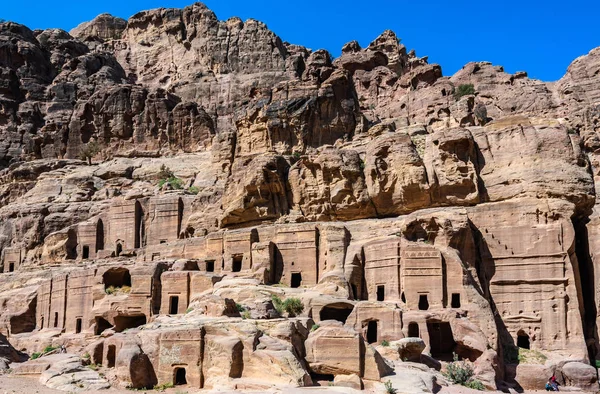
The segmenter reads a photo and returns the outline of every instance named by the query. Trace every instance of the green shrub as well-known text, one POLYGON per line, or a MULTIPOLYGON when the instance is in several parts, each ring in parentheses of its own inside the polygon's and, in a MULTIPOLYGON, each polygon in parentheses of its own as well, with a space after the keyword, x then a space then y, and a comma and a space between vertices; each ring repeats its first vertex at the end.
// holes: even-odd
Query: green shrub
POLYGON ((42 353, 38 352, 36 352, 31 355, 30 359, 34 360, 39 358, 40 356, 41 358, 42 353))
POLYGON ((241 313, 242 312, 246 311, 246 308, 242 305, 238 303, 236 303, 236 307, 237 311, 241 313))
POLYGON ((464 386, 472 389, 481 391, 485 391, 486 388, 485 387, 481 381, 474 379, 465 383, 464 386))
POLYGON ((296 151, 297 152, 294 152, 292 156, 293 156, 293 157, 296 161, 300 159, 301 157, 301 153, 296 151))
POLYGON ((390 343, 389 345, 389 341, 385 340, 384 340, 381 342, 381 346, 385 347, 389 347, 390 343))
POLYGON ((48 346, 45 348, 44 349, 42 353, 45 354, 53 351, 59 348, 57 347, 52 346, 48 346))
POLYGON ((185 312, 187 314, 193 311, 193 308, 189 307, 191 308, 187 308, 185 312))
POLYGON ((284 310, 287 312, 290 317, 294 317, 302 313, 304 309, 304 306, 300 299, 293 297, 292 298, 288 298, 284 301, 282 305, 284 310))
POLYGON ((320 325, 319 324, 315 324, 311 327, 310 331, 313 332, 311 331, 316 331, 319 327, 320 329, 320 325))
POLYGON ((195 186, 192 186, 188 188, 188 192, 195 195, 199 194, 200 189, 199 188, 195 186))
POLYGON ((158 184, 159 188, 162 188, 165 184, 169 184, 170 185, 172 189, 179 190, 183 189, 183 181, 179 178, 175 177, 171 177, 166 179, 161 179, 158 184))
POLYGON ((251 314, 249 310, 244 310, 241 314, 242 319, 247 320, 245 319, 249 319, 251 318, 251 314))
POLYGON ((453 382, 453 383, 463 385, 463 386, 478 390, 484 390, 485 388, 483 384, 479 381, 474 379, 473 380, 474 372, 473 368, 470 362, 466 361, 458 361, 458 356, 454 353, 454 361, 449 363, 444 374, 447 378, 453 382))
POLYGON ((280 315, 282 315, 284 310, 283 305, 283 301, 276 295, 272 295, 271 299, 274 307, 279 314, 280 315))
POLYGON ((474 374, 472 366, 464 361, 458 361, 458 358, 456 354, 454 354, 454 361, 449 363, 446 370, 445 375, 448 379, 452 381, 453 383, 463 385, 469 381, 470 381, 474 374))
POLYGON ((457 100, 466 95, 471 95, 475 94, 475 89, 473 84, 463 84, 459 85, 454 94, 456 100, 457 100))
POLYGON ((359 166, 362 171, 364 171, 365 167, 365 163, 361 158, 359 166))
POLYGON ((597 369, 600 368, 600 360, 595 360, 595 366, 597 369))
POLYGON ((396 394, 398 390, 394 388, 391 382, 392 381, 387 381, 384 383, 385 389, 385 393, 388 394, 396 394))
POLYGON ((175 387, 174 386, 174 384, 170 382, 169 383, 165 383, 161 385, 156 385, 154 386, 154 390, 159 391, 163 391, 167 389, 175 387))

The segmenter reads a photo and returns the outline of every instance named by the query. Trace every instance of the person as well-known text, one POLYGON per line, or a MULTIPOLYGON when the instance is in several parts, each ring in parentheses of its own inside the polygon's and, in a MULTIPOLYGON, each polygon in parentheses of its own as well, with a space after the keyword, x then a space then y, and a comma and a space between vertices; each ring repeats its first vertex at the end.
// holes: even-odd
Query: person
POLYGON ((558 388, 558 384, 556 381, 556 377, 553 375, 548 381, 545 386, 546 391, 559 391, 558 388))

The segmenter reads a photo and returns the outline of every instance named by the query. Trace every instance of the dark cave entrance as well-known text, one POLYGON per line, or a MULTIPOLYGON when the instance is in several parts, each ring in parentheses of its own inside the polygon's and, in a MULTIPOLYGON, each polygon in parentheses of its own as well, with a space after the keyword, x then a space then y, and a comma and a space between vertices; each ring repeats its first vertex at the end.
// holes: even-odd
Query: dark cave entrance
POLYGON ((174 385, 185 385, 187 384, 186 373, 186 369, 184 368, 176 368, 174 372, 174 385))
POLYGON ((182 228, 183 220, 184 207, 184 203, 180 197, 178 200, 178 206, 177 227, 177 232, 178 238, 183 238, 183 236, 181 232, 182 228))
POLYGON ((215 268, 215 261, 213 260, 207 260, 206 263, 206 272, 214 272, 215 268))
POLYGON ((326 306, 322 308, 319 315, 321 321, 326 320, 336 320, 345 323, 348 317, 352 312, 354 307, 352 304, 340 303, 334 303, 326 306))
POLYGON ((104 331, 113 327, 114 326, 107 321, 107 320, 101 317, 96 317, 96 321, 95 334, 98 335, 102 334, 104 331))
POLYGON ((524 349, 530 349, 530 337, 522 330, 520 330, 517 335, 517 347, 524 349))
POLYGON ((380 285, 378 286, 377 287, 377 296, 376 294, 377 301, 384 301, 385 299, 385 287, 384 285, 380 285))
POLYGON ((451 307, 454 308, 460 308, 461 306, 460 294, 458 293, 453 293, 451 297, 451 307))
POLYGON ((370 321, 368 322, 367 331, 367 342, 370 343, 376 343, 378 338, 378 321, 370 321))
POLYGON ((81 333, 82 329, 82 318, 77 318, 76 321, 76 332, 77 334, 81 333))
POLYGON ((414 322, 410 322, 408 326, 408 337, 419 338, 420 336, 420 332, 418 323, 414 322))
POLYGON ((294 288, 298 288, 301 286, 302 282, 302 277, 301 273, 292 273, 291 278, 291 287, 294 288))
POLYGON ((116 316, 114 320, 115 320, 115 326, 114 328, 115 332, 122 332, 127 329, 136 328, 142 325, 146 324, 147 320, 145 315, 138 316, 116 316))
POLYGON ((427 322, 427 329, 429 334, 431 354, 435 359, 446 361, 453 361, 453 354, 456 349, 456 344, 450 324, 447 322, 427 322))
POLYGON ((109 345, 107 351, 107 367, 112 369, 115 365, 116 355, 116 345, 109 345))
POLYGON ((421 310, 428 310, 429 308, 428 295, 426 294, 422 294, 420 295, 419 296, 419 300, 418 309, 421 310))
POLYGON ((169 308, 169 314, 173 315, 178 314, 179 306, 179 296, 172 296, 170 297, 169 308))
POLYGON ((242 268, 243 256, 233 256, 232 267, 232 272, 241 272, 242 268))
POLYGON ((144 221, 144 212, 140 202, 136 200, 135 207, 135 228, 134 247, 135 249, 142 247, 144 243, 145 230, 144 221))
POLYGON ((112 268, 103 273, 103 280, 105 289, 111 287, 117 288, 121 288, 125 286, 131 287, 131 276, 128 269, 124 268, 112 268))
POLYGON ((98 220, 96 227, 96 244, 95 251, 97 252, 104 249, 104 227, 103 222, 102 220, 98 220))

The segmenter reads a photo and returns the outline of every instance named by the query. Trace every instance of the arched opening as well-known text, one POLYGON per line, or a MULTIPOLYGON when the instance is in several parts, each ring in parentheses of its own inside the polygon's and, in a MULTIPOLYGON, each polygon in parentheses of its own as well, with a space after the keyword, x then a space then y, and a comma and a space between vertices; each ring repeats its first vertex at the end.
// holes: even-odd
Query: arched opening
POLYGON ((385 299, 385 287, 384 285, 380 285, 378 286, 377 287, 377 301, 384 301, 385 299))
POLYGON ((354 307, 352 304, 342 303, 334 303, 326 306, 322 308, 319 315, 321 321, 328 320, 336 320, 341 322, 346 323, 348 317, 351 313, 354 307))
POLYGON ((184 235, 181 232, 183 219, 184 205, 184 204, 181 198, 179 198, 178 201, 178 207, 177 228, 177 234, 178 238, 183 238, 184 235))
POLYGON ((232 267, 232 272, 239 272, 242 270, 242 266, 243 256, 233 256, 232 267))
POLYGON ((530 337, 522 330, 520 330, 517 335, 517 345, 519 348, 526 349, 530 349, 530 337))
POLYGON ((408 337, 419 338, 420 336, 420 332, 418 323, 414 322, 410 322, 408 326, 408 337))
POLYGON ((370 321, 368 322, 367 331, 367 342, 370 343, 376 343, 378 338, 378 321, 370 321))
POLYGON ((185 385, 187 384, 186 375, 186 369, 184 368, 176 368, 174 371, 174 377, 173 382, 174 380, 174 385, 185 385))
POLYGON ((115 324, 114 328, 115 332, 122 332, 127 329, 137 328, 138 327, 146 324, 147 320, 145 315, 138 316, 116 316, 114 320, 115 320, 115 324))
POLYGON ((117 243, 116 248, 116 255, 117 257, 120 256, 121 253, 123 248, 121 243, 117 243))
POLYGON ((402 292, 401 295, 401 301, 404 303, 406 303, 406 297, 404 292, 402 292))
POLYGON ((77 334, 81 333, 82 329, 82 318, 77 318, 76 321, 76 332, 77 334))
POLYGON ((112 268, 106 271, 103 275, 103 280, 105 289, 108 289, 110 287, 116 288, 131 287, 131 278, 129 270, 120 267, 118 268, 112 268))
POLYGON ((108 346, 107 355, 107 367, 112 369, 115 365, 116 355, 116 346, 114 345, 110 345, 108 346))
POLYGON ((419 300, 418 309, 421 310, 427 310, 429 309, 428 296, 427 294, 422 294, 420 295, 419 296, 419 300))
POLYGON ((88 245, 83 245, 82 248, 82 259, 89 259, 89 253, 90 249, 88 245))
POLYGON ((298 288, 301 286, 302 282, 302 274, 300 273, 292 273, 291 276, 291 287, 294 288, 298 288))
POLYGON ((44 327, 44 316, 41 316, 40 323, 40 329, 41 331, 44 327))
POLYGON ((96 246, 95 251, 97 252, 104 249, 104 229, 103 220, 99 219, 96 226, 96 246))
POLYGON ((138 201, 136 201, 135 206, 135 228, 134 247, 135 249, 142 247, 144 242, 144 212, 141 203, 138 201))
POLYGON ((447 322, 435 322, 429 323, 428 321, 427 326, 430 341, 431 355, 438 360, 449 361, 453 361, 453 354, 456 349, 456 343, 454 340, 452 330, 450 324, 447 322))
POLYGON ((451 307, 454 308, 460 308, 461 306, 460 294, 458 293, 454 293, 452 294, 451 303, 451 307))
POLYGON ((174 314, 178 314, 179 306, 179 297, 177 296, 172 296, 170 297, 169 308, 169 314, 174 315, 174 314))

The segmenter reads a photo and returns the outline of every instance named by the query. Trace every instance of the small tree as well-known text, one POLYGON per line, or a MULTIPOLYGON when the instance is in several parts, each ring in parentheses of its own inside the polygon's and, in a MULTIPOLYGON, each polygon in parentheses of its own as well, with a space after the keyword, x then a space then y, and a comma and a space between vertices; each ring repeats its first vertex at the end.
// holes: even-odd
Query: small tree
POLYGON ((160 179, 168 179, 174 177, 174 174, 169 167, 168 167, 164 164, 162 164, 158 173, 159 180, 160 179))
POLYGON ((459 85, 454 94, 456 100, 458 100, 462 97, 466 95, 474 95, 475 93, 475 89, 473 84, 462 84, 460 85, 459 85))
POLYGON ((304 306, 300 299, 292 297, 287 299, 283 302, 283 309, 287 312, 290 317, 294 317, 302 313, 304 309, 304 306))
POLYGON ((92 158, 97 154, 100 152, 100 148, 99 144, 95 141, 90 141, 90 142, 86 144, 83 148, 80 153, 80 159, 86 161, 87 161, 88 165, 92 165, 92 158))

